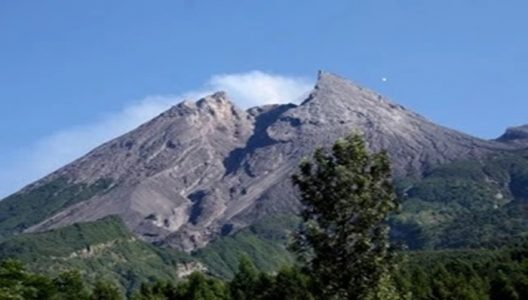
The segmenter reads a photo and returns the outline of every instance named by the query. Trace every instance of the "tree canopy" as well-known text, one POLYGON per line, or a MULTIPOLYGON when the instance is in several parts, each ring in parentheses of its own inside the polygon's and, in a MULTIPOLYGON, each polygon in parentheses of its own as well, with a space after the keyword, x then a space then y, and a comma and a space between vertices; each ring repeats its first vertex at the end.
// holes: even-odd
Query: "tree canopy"
POLYGON ((366 299, 371 296, 388 275, 392 266, 387 221, 390 213, 396 210, 398 206, 392 182, 389 159, 385 152, 370 154, 362 137, 358 135, 352 135, 337 141, 329 152, 318 148, 312 160, 303 160, 299 173, 293 176, 293 182, 299 188, 304 209, 302 213, 304 225, 297 234, 293 249, 301 254, 310 273, 315 275, 324 294, 342 299, 366 299))

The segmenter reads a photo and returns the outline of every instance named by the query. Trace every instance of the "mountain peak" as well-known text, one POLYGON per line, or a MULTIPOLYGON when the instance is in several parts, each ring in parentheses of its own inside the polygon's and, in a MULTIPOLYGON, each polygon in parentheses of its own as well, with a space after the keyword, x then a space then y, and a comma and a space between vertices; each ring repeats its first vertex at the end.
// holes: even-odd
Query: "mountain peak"
POLYGON ((189 251, 203 246, 217 236, 248 225, 264 215, 296 211, 299 204, 289 180, 302 158, 311 155, 317 147, 334 144, 335 140, 354 132, 361 132, 367 140, 370 148, 375 151, 386 149, 391 156, 396 175, 419 175, 430 168, 440 164, 469 157, 479 157, 500 148, 511 147, 502 143, 481 140, 441 127, 390 101, 379 94, 332 73, 320 71, 317 85, 306 101, 299 105, 281 105, 261 106, 244 111, 231 102, 227 93, 221 91, 204 97, 196 102, 183 102, 138 128, 99 147, 80 159, 40 181, 41 185, 52 183, 52 179, 64 178, 69 182, 90 186, 101 180, 110 181, 113 188, 91 196, 83 201, 71 204, 30 224, 26 231, 41 231, 84 221, 92 221, 110 215, 119 215, 134 233, 146 240, 189 251))
POLYGON ((220 119, 227 121, 234 117, 237 119, 239 119, 246 115, 246 112, 236 106, 236 104, 230 100, 230 98, 226 92, 222 91, 218 91, 201 99, 196 102, 196 106, 199 111, 207 113, 211 115, 215 118, 220 119))
POLYGON ((220 115, 233 114, 239 114, 243 111, 237 107, 230 99, 226 91, 218 91, 214 93, 206 96, 196 101, 185 100, 174 106, 170 109, 161 115, 178 116, 200 112, 202 113, 205 112, 214 116, 220 115))
POLYGON ((320 70, 318 74, 318 79, 314 89, 308 98, 301 105, 320 106, 321 111, 332 111, 333 113, 340 114, 348 110, 355 110, 369 107, 373 110, 387 109, 390 110, 406 110, 404 107, 389 100, 380 94, 369 89, 355 82, 330 72, 320 70))
POLYGON ((228 95, 225 91, 219 91, 204 97, 196 102, 197 106, 201 108, 201 107, 208 106, 215 106, 215 107, 228 105, 229 106, 233 106, 233 104, 230 99, 228 95))
POLYGON ((318 77, 317 75, 318 81, 319 81, 327 79, 336 78, 342 78, 342 77, 334 73, 324 70, 319 70, 318 73, 318 77))
POLYGON ((322 70, 319 70, 316 84, 315 89, 319 89, 325 87, 335 88, 335 87, 343 85, 355 86, 359 88, 359 85, 337 74, 322 70))

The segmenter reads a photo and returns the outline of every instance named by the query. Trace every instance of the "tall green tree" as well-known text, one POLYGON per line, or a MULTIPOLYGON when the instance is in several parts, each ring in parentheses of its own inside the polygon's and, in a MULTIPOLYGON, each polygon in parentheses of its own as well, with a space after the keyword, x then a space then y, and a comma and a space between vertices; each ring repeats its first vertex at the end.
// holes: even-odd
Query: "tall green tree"
POLYGON ((389 159, 385 152, 370 154, 362 137, 358 135, 351 135, 336 142, 330 151, 317 149, 312 160, 305 160, 301 163, 299 173, 293 176, 293 182, 299 189, 304 208, 302 215, 304 222, 297 234, 292 248, 298 252, 304 261, 309 272, 318 282, 325 299, 376 299, 380 288, 387 290, 386 285, 390 280, 389 276, 392 264, 387 221, 389 214, 397 209, 398 205, 392 181, 389 159))
POLYGON ((230 290, 232 299, 237 300, 248 300, 253 299, 258 295, 255 295, 258 281, 259 275, 258 271, 255 266, 247 256, 243 256, 240 260, 238 270, 230 284, 230 290))
POLYGON ((70 271, 59 274, 60 275, 56 278, 52 280, 59 294, 58 298, 65 300, 89 300, 89 292, 84 283, 84 280, 81 275, 78 271, 70 271))
POLYGON ((311 282, 308 276, 295 267, 284 267, 275 277, 275 282, 269 297, 264 299, 283 300, 313 300, 314 298, 311 292, 311 282))
POLYGON ((14 260, 7 260, 0 263, 0 299, 43 300, 48 299, 52 299, 56 296, 57 291, 51 279, 45 276, 31 273, 32 272, 27 271, 21 262, 14 260))
POLYGON ((91 297, 94 300, 123 300, 124 298, 120 290, 113 282, 109 281, 102 281, 100 280, 95 283, 91 297))
POLYGON ((188 277, 186 282, 179 284, 176 288, 175 298, 167 297, 170 299, 193 300, 229 300, 229 292, 224 282, 214 278, 208 278, 203 273, 195 272, 188 277))
POLYGON ((499 273, 498 277, 491 281, 490 294, 490 300, 516 300, 520 299, 518 294, 508 277, 505 274, 499 273))

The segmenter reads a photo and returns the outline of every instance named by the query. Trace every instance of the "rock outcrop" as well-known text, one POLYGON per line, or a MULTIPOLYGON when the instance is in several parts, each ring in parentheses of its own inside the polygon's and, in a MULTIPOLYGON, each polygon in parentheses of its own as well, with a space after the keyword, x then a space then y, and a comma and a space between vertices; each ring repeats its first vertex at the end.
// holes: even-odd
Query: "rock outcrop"
POLYGON ((508 128, 504 134, 500 137, 497 140, 501 142, 509 143, 513 144, 524 145, 528 147, 528 125, 525 125, 521 126, 508 128))

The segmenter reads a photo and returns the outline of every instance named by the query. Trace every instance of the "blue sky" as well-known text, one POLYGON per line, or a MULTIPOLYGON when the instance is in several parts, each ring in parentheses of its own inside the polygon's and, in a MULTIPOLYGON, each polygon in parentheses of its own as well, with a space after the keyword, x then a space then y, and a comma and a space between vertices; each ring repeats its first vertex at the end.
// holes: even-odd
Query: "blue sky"
POLYGON ((528 1, 446 0, 442 1, 402 0, 337 1, 289 0, 244 1, 240 0, 120 1, 28 1, 0 1, 0 167, 0 196, 8 194, 70 160, 102 141, 131 128, 184 96, 196 96, 216 88, 232 89, 239 99, 235 99, 245 106, 280 97, 293 97, 314 82, 317 70, 324 69, 354 80, 378 91, 441 124, 485 138, 497 137, 508 126, 528 123, 528 103, 524 88, 528 77, 528 1), (278 91, 265 97, 254 94, 255 86, 270 86, 278 91))

